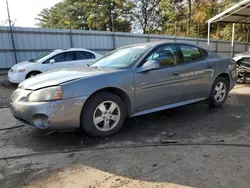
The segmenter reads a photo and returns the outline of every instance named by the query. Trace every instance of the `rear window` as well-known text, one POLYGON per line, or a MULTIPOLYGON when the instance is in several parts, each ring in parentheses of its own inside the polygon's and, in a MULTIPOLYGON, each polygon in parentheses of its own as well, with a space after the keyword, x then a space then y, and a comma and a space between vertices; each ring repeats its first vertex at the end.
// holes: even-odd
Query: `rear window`
POLYGON ((184 63, 194 62, 199 61, 203 59, 203 56, 199 48, 192 46, 184 45, 180 45, 181 53, 182 51, 184 63))
POLYGON ((76 54, 76 60, 84 60, 91 59, 95 59, 95 55, 89 52, 85 51, 77 51, 76 54))

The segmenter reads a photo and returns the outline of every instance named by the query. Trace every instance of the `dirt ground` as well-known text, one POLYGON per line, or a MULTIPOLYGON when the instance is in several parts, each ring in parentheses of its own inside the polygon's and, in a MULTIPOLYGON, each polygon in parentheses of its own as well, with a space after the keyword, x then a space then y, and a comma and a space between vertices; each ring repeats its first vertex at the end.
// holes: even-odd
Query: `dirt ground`
POLYGON ((0 75, 0 108, 3 108, 8 107, 9 103, 9 98, 13 91, 16 89, 17 85, 18 84, 11 84, 11 83, 7 81, 7 76, 5 75, 0 75))
MULTIPOLYGON (((90 138, 85 134, 77 131, 65 132, 42 131, 32 127, 20 126, 12 116, 8 108, 0 108, 0 187, 7 188, 11 187, 81 188, 140 187, 144 188, 159 187, 168 187, 172 188, 181 187, 249 187, 250 181, 250 103, 250 86, 246 84, 236 86, 231 93, 225 105, 220 108, 210 108, 203 102, 143 116, 127 120, 121 132, 116 135, 104 139, 90 138)), ((0 97, 3 101, 1 107, 8 106, 8 96, 17 86, 0 84, 0 97)))

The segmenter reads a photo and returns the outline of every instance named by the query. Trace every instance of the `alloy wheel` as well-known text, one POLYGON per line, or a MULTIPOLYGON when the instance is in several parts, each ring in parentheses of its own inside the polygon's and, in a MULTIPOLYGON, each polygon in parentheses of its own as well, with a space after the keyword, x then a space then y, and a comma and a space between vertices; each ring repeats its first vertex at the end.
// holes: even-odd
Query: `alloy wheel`
POLYGON ((105 101, 98 105, 94 112, 93 117, 93 121, 95 126, 98 130, 106 132, 106 131, 110 131, 116 127, 120 120, 121 114, 121 112, 119 106, 113 101, 105 101))
POLYGON ((217 100, 215 101, 219 103, 221 102, 225 99, 227 90, 226 87, 226 85, 222 82, 218 82, 215 87, 214 94, 214 99, 217 100))

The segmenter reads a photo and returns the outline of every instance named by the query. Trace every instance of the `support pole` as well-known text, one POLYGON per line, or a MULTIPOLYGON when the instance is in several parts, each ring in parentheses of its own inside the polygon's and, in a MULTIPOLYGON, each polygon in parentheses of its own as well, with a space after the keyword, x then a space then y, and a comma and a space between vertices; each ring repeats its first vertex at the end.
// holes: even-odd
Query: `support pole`
POLYGON ((232 30, 232 36, 231 49, 231 57, 232 59, 234 55, 234 51, 235 37, 235 23, 233 23, 232 30))
POLYGON ((7 9, 8 19, 10 31, 11 36, 12 46, 14 54, 15 63, 17 64, 18 63, 16 51, 15 42, 12 28, 11 19, 9 9, 8 0, 6 0, 6 5, 7 9))
POLYGON ((250 36, 249 38, 250 34, 249 29, 248 27, 247 34, 247 43, 249 43, 250 41, 250 36))
POLYGON ((249 33, 250 35, 249 31, 249 27, 247 31, 247 36, 246 47, 246 51, 250 50, 248 48, 248 43, 250 42, 249 38, 250 40, 249 33))
POLYGON ((115 24, 114 26, 115 22, 114 24, 114 19, 115 13, 113 0, 110 4, 110 9, 111 17, 112 31, 113 46, 113 50, 116 49, 115 36, 115 24))
POLYGON ((210 30, 211 24, 212 23, 208 22, 208 36, 207 41, 208 49, 210 49, 210 30))
POLYGON ((72 32, 71 21, 70 23, 70 32, 69 30, 70 43, 71 48, 73 48, 73 41, 72 36, 72 32))

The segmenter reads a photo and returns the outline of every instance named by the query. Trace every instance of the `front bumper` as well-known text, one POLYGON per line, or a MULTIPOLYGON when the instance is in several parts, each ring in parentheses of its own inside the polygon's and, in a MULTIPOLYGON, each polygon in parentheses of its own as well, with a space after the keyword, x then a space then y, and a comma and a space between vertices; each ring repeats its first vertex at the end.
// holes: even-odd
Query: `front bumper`
POLYGON ((16 84, 20 83, 25 80, 25 75, 22 73, 17 73, 11 72, 11 69, 8 73, 8 80, 13 83, 18 83, 16 84))
MULTIPOLYGON (((29 125, 37 127, 41 129, 57 129, 80 128, 80 121, 81 111, 87 97, 81 97, 69 99, 55 101, 45 102, 29 102, 23 99, 22 94, 16 97, 14 92, 10 104, 10 108, 15 118, 25 125, 29 125)), ((19 88, 16 92, 20 92, 19 88)), ((27 93, 24 92, 26 96, 27 93)))

